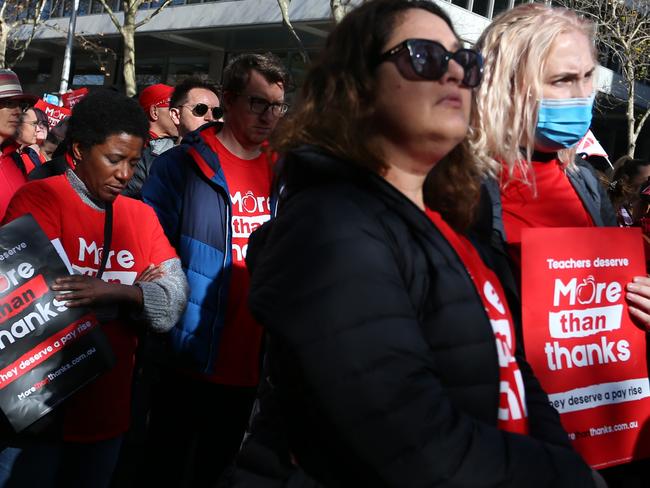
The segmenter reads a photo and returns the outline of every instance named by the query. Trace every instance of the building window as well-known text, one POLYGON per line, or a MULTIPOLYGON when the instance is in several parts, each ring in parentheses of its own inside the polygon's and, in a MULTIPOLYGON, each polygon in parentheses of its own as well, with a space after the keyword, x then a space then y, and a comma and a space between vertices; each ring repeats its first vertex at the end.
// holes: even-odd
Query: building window
POLYGON ((97 0, 93 0, 92 2, 91 9, 91 14, 100 14, 104 12, 104 9, 102 4, 97 0))
POLYGON ((171 57, 169 61, 167 78, 166 82, 170 85, 175 85, 189 77, 197 77, 206 80, 208 79, 209 67, 209 57, 171 57))
POLYGON ((165 82, 165 70, 166 60, 162 58, 142 58, 137 61, 136 66, 136 82, 138 91, 147 86, 165 82))

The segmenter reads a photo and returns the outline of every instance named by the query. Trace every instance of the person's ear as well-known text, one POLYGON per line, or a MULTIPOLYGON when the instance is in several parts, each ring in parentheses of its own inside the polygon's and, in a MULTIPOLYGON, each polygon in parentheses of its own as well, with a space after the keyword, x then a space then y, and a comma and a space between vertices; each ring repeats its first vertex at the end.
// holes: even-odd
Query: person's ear
POLYGON ((234 103, 237 96, 237 93, 229 92, 223 92, 223 93, 220 100, 221 104, 221 107, 224 113, 226 113, 234 103))
POLYGON ((72 146, 72 156, 75 163, 77 164, 81 161, 82 161, 85 151, 82 147, 80 143, 73 143, 72 146))
POLYGON ((169 110, 169 114, 172 121, 176 126, 180 126, 180 112, 182 108, 180 107, 171 107, 169 110))
POLYGON ((157 112, 157 107, 154 105, 153 105, 149 107, 149 119, 152 121, 157 121, 159 117, 158 113, 157 112))

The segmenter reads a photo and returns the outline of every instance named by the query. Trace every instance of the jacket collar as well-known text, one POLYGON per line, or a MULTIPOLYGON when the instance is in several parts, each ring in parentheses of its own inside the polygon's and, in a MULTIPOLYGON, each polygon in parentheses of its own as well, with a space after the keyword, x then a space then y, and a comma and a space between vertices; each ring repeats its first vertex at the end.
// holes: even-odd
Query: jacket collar
POLYGON ((283 193, 280 197, 280 203, 306 188, 338 182, 348 182, 365 189, 370 193, 378 195, 391 209, 398 213, 412 225, 428 233, 434 226, 426 214, 401 192, 383 178, 370 170, 359 165, 342 159, 315 146, 305 145, 292 150, 279 162, 280 168, 280 173, 283 177, 283 193))
POLYGON ((200 172, 209 180, 219 185, 224 188, 227 188, 225 177, 222 170, 218 155, 212 150, 207 142, 207 138, 212 137, 222 128, 222 122, 212 122, 203 125, 194 131, 187 134, 183 139, 181 144, 185 148, 187 153, 196 165, 200 172))

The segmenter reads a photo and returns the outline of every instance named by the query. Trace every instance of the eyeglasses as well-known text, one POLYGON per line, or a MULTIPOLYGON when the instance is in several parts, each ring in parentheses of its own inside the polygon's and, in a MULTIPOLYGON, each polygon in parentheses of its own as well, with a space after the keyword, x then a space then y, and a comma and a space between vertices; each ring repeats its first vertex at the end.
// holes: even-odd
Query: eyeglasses
POLYGON ((262 115, 270 109, 272 114, 276 117, 283 117, 287 112, 290 106, 286 103, 276 102, 270 102, 262 98, 252 96, 248 96, 249 105, 251 112, 258 115, 262 115))
POLYGON ((214 120, 219 120, 223 115, 223 111, 221 107, 216 106, 210 107, 206 104, 202 103, 199 103, 192 106, 190 105, 181 105, 181 107, 185 107, 189 109, 193 115, 199 117, 203 117, 210 109, 214 120))
POLYGON ((462 84, 467 87, 472 88, 478 86, 482 78, 483 68, 483 57, 476 51, 469 49, 460 49, 453 53, 446 50, 443 45, 436 41, 421 39, 408 39, 380 56, 379 63, 389 60, 404 51, 408 51, 411 65, 415 74, 422 79, 435 81, 441 79, 448 69, 449 60, 453 60, 463 68, 464 73, 462 84))
POLYGON ((45 123, 37 121, 23 121, 22 124, 29 125, 36 129, 36 128, 47 129, 48 129, 48 125, 45 123))
POLYGON ((46 122, 42 122, 38 120, 30 121, 24 120, 20 123, 27 125, 31 125, 34 129, 39 129, 37 128, 44 129, 48 129, 48 126, 46 122))

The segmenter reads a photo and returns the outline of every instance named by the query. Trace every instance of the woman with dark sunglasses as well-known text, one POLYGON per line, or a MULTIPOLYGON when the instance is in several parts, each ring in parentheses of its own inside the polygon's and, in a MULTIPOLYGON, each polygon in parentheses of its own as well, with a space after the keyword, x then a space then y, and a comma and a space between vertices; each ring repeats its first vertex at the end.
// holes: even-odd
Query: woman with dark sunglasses
POLYGON ((447 15, 432 2, 421 0, 373 0, 350 12, 331 34, 321 58, 309 72, 297 108, 284 119, 274 143, 284 155, 280 174, 284 189, 278 216, 252 235, 247 255, 252 275, 249 304, 253 313, 268 333, 267 373, 260 391, 260 408, 230 481, 236 486, 265 486, 261 479, 275 477, 276 486, 426 487, 593 487, 592 473, 572 449, 553 409, 524 361, 517 354, 511 315, 498 279, 464 235, 479 195, 479 176, 473 159, 464 146, 472 100, 472 90, 481 80, 481 56, 463 49, 447 15))

